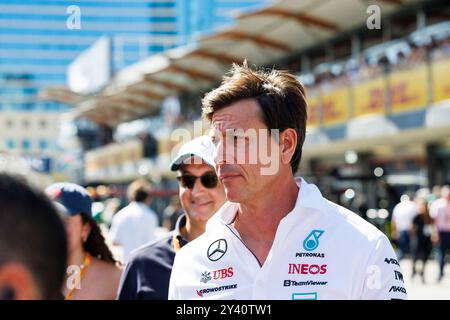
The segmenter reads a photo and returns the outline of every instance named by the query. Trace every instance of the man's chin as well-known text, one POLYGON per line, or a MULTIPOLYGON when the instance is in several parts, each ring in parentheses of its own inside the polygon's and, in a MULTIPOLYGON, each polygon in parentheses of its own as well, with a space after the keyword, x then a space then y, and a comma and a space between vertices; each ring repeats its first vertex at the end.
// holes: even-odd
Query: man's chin
POLYGON ((241 201, 243 195, 242 191, 237 188, 225 188, 226 193, 226 197, 228 201, 233 202, 240 202, 240 199, 241 201))
POLYGON ((190 213, 191 218, 199 221, 206 221, 215 213, 211 211, 215 210, 214 209, 213 205, 211 204, 203 206, 202 207, 204 208, 197 208, 194 210, 192 210, 191 215, 190 213))
POLYGON ((191 214, 191 221, 201 222, 206 223, 209 219, 215 213, 201 213, 195 212, 197 213, 191 214))

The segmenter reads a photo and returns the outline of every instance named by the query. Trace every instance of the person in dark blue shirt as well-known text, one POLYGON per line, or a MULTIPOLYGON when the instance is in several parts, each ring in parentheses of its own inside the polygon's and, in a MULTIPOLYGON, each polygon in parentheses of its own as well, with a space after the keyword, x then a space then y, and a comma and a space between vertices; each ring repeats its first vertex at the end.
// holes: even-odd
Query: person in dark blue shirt
POLYGON ((179 183, 179 195, 181 204, 185 213, 178 219, 175 229, 162 239, 144 246, 133 251, 123 272, 119 285, 118 300, 164 300, 168 298, 168 290, 171 272, 176 252, 186 244, 204 233, 206 222, 226 201, 225 191, 214 170, 214 147, 209 136, 201 136, 183 145, 171 165, 171 171, 177 171, 177 179, 179 183))
POLYGON ((182 236, 180 230, 185 227, 186 221, 186 216, 184 215, 178 219, 176 227, 169 235, 163 239, 144 246, 135 250, 131 255, 130 259, 125 268, 120 282, 118 300, 143 300, 166 299, 168 294, 168 286, 172 267, 176 251, 188 242, 182 236))

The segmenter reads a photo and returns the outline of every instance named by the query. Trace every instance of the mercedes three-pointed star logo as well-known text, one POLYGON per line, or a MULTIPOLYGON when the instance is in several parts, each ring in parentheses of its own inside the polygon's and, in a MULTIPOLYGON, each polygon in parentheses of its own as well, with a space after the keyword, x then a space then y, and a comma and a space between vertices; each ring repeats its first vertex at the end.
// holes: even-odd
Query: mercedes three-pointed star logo
POLYGON ((218 239, 210 245, 207 252, 207 256, 209 260, 214 261, 221 259, 226 252, 227 250, 227 241, 224 239, 218 239))

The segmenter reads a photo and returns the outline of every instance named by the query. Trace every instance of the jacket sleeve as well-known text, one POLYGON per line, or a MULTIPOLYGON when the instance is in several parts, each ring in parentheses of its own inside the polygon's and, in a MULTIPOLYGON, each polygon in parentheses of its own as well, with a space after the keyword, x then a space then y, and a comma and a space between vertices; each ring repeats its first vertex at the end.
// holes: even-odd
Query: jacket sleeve
POLYGON ((122 273, 119 285, 117 300, 133 300, 137 299, 137 293, 138 289, 137 285, 139 280, 138 277, 137 266, 135 262, 132 260, 127 263, 127 265, 122 273))
POLYGON ((179 272, 179 256, 178 253, 175 257, 174 263, 172 269, 169 285, 168 298, 168 300, 178 300, 182 299, 179 293, 178 288, 178 284, 177 276, 179 272))

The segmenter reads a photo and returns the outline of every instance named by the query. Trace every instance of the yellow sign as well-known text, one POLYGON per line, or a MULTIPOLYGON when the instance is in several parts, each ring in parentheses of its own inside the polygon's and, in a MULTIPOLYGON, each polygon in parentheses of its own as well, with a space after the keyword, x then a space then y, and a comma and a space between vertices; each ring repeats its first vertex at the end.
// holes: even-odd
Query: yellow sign
POLYGON ((432 72, 432 80, 433 90, 432 88, 433 96, 433 102, 436 102, 448 99, 450 99, 450 59, 443 59, 445 60, 440 60, 433 62, 431 66, 432 72))
POLYGON ((396 71, 392 72, 389 77, 389 86, 391 109, 394 112, 399 112, 426 107, 428 104, 428 92, 427 69, 425 64, 421 65, 408 70, 396 71))
POLYGON ((85 153, 85 172, 87 176, 93 175, 100 170, 106 169, 114 167, 119 167, 127 163, 136 163, 143 158, 143 145, 141 141, 137 139, 121 143, 114 143, 85 153))
POLYGON ((349 116, 349 107, 350 95, 349 88, 341 88, 327 93, 322 96, 322 117, 324 126, 329 126, 339 124, 347 121, 349 116))
POLYGON ((138 140, 131 140, 126 142, 121 145, 121 154, 122 152, 124 162, 136 162, 143 158, 144 154, 143 149, 144 147, 142 141, 138 140))
POLYGON ((353 86, 354 94, 354 116, 359 116, 371 114, 381 114, 385 113, 385 102, 386 82, 384 77, 378 77, 371 80, 364 81, 363 83, 353 86))
POLYGON ((312 95, 307 98, 307 106, 308 104, 307 113, 307 127, 310 128, 317 127, 319 124, 319 119, 320 103, 320 99, 318 95, 312 95))

